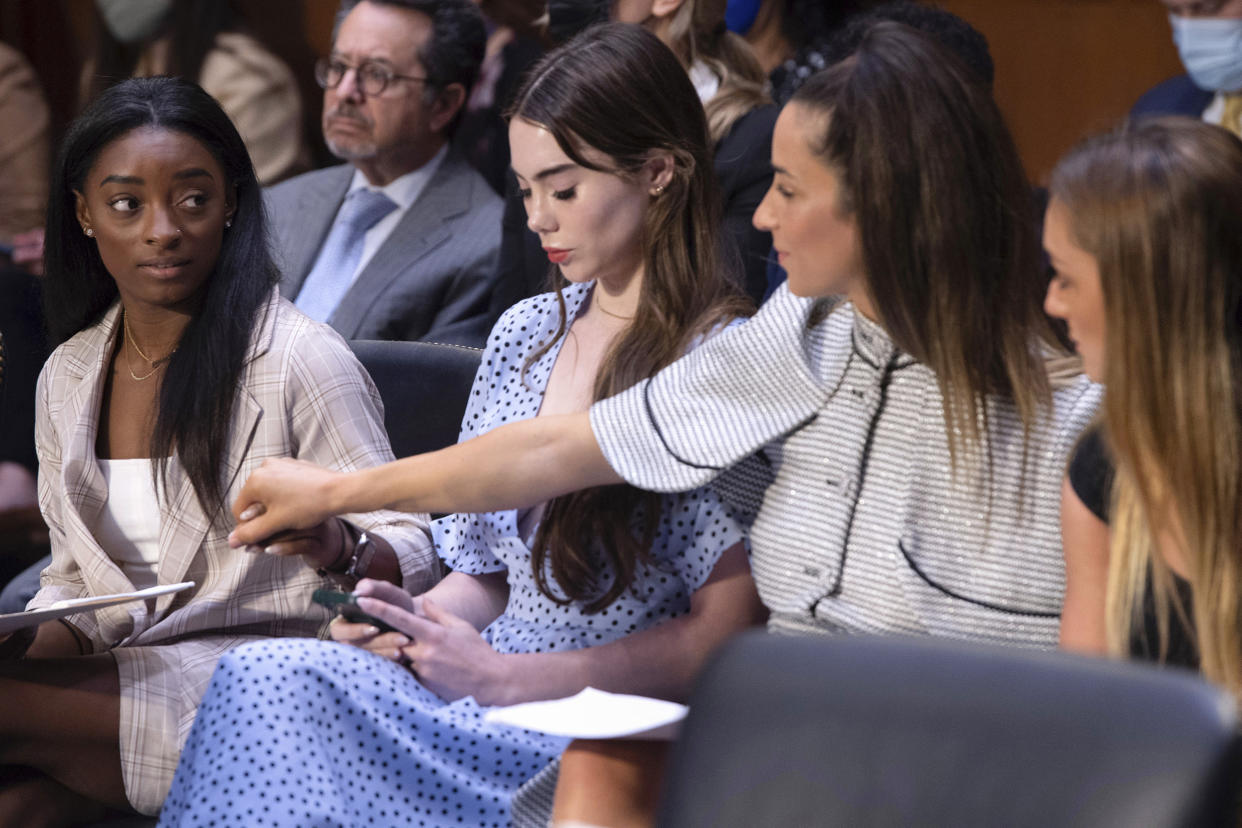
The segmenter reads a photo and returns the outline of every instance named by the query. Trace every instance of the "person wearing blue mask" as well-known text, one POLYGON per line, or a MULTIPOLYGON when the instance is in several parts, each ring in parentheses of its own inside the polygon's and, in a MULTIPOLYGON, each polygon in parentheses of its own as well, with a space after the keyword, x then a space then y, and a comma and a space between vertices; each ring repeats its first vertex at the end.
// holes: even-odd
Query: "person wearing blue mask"
POLYGON ((1144 94, 1131 110, 1131 117, 1177 114, 1200 118, 1208 122, 1220 125, 1242 137, 1242 0, 1160 0, 1168 10, 1174 41, 1187 74, 1165 81, 1144 94))
POLYGON ((851 16, 877 5, 877 0, 728 0, 725 21, 727 29, 744 37, 754 51, 770 81, 772 99, 782 106, 810 75, 828 65, 824 57, 825 46, 851 16))

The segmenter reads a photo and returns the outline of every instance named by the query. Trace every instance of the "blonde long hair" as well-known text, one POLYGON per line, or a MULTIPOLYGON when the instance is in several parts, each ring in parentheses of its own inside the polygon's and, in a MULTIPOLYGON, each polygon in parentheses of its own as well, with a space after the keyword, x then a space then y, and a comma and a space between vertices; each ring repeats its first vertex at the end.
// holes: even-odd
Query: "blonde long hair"
POLYGON ((1084 143, 1059 164, 1052 178, 1051 193, 1068 207, 1078 243, 1098 260, 1108 332, 1104 417, 1118 468, 1114 486, 1106 615, 1110 650, 1124 656, 1141 621, 1143 597, 1149 585, 1154 596, 1162 656, 1167 651, 1170 611, 1186 613, 1173 591, 1171 570, 1157 547, 1173 545, 1186 561, 1192 592, 1189 614, 1204 675, 1242 695, 1242 525, 1239 521, 1242 465, 1242 142, 1223 129, 1183 117, 1138 121, 1084 143))
POLYGON ((767 90, 768 79, 749 45, 738 35, 726 29, 724 20, 727 0, 685 0, 672 16, 662 38, 687 68, 699 60, 712 70, 720 80, 719 90, 705 106, 710 140, 714 145, 725 137, 739 118, 755 108, 772 102, 767 90))

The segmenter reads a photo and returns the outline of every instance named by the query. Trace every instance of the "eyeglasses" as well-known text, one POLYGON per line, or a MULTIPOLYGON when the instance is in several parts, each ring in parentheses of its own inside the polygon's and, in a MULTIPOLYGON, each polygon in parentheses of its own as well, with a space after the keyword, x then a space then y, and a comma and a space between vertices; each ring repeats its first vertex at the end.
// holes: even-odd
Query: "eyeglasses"
POLYGON ((326 59, 322 58, 316 61, 314 72, 317 83, 324 89, 335 89, 342 81, 347 71, 355 70, 355 82, 364 94, 377 97, 395 80, 402 80, 418 82, 428 82, 430 78, 401 75, 392 71, 383 64, 367 61, 355 66, 346 63, 338 59, 326 59))

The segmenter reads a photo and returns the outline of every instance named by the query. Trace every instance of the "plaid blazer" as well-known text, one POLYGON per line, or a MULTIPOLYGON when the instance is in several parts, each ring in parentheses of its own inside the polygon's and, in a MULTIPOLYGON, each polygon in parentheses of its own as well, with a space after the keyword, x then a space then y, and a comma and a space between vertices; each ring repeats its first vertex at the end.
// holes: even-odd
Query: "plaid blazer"
MULTIPOLYGON (((161 493, 159 584, 193 580, 197 586, 179 594, 74 615, 67 619, 87 636, 96 652, 111 651, 117 661, 121 688, 120 750, 127 795, 139 812, 156 813, 164 798, 199 700, 219 656, 242 641, 265 636, 319 636, 330 616, 310 602, 310 593, 325 581, 301 560, 231 550, 225 541, 235 522, 230 512, 205 515, 183 470, 176 461, 169 464, 167 489, 161 493)), ((226 503, 235 499, 249 474, 268 457, 290 456, 346 471, 392 461, 378 392, 343 340, 328 326, 312 322, 274 292, 260 315, 240 383, 227 458, 221 473, 227 484, 226 503)), ((53 352, 40 377, 36 429, 40 504, 51 533, 52 561, 29 608, 42 607, 62 599, 134 590, 134 586, 93 537, 92 529, 108 497, 95 454, 98 420, 109 356, 114 350, 120 320, 117 304, 99 322, 76 335, 53 352)), ((441 570, 427 531, 427 517, 385 511, 344 516, 351 522, 386 539, 396 551, 406 588, 419 593, 436 582, 441 570)))

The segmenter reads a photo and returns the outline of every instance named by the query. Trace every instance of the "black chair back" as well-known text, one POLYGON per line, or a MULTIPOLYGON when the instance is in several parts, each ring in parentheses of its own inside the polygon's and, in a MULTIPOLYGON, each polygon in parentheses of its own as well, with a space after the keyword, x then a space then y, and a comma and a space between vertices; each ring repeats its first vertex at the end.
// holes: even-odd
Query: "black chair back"
POLYGON ((1053 653, 967 645, 959 642, 842 636, 804 639, 750 634, 728 645, 699 679, 683 734, 673 753, 659 824, 668 828, 754 826, 1199 826, 1235 825, 1239 775, 1237 723, 1232 698, 1188 672, 1053 653))
POLYGON ((421 342, 355 340, 349 344, 374 381, 383 399, 385 425, 395 455, 399 458, 443 448, 456 443, 473 380, 481 360, 482 350, 463 346, 421 342))

